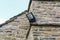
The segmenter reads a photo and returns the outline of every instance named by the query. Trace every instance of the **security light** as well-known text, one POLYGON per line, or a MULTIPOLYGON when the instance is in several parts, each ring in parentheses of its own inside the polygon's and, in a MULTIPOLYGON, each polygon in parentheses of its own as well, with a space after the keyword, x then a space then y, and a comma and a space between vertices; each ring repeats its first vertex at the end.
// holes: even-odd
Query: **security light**
POLYGON ((34 16, 32 12, 31 12, 26 15, 29 21, 31 22, 35 22, 36 21, 34 16))

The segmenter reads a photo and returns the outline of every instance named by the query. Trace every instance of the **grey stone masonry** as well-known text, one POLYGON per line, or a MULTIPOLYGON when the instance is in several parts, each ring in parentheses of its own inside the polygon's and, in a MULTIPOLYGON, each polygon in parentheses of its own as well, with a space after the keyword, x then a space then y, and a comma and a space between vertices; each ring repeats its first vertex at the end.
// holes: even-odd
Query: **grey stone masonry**
POLYGON ((60 40, 60 1, 50 1, 46 0, 48 1, 34 0, 30 0, 30 3, 27 11, 22 12, 22 13, 15 16, 11 18, 7 21, 4 23, 0 25, 0 40, 60 40), (31 14, 29 14, 30 12, 31 14), (32 14, 32 13, 33 13, 34 14, 32 14), (29 21, 29 19, 30 19, 30 20, 29 21), (43 25, 42 26, 42 24, 43 24, 43 25), (51 24, 52 24, 52 25, 51 26, 51 24))
POLYGON ((32 26, 32 28, 31 28, 28 40, 32 39, 30 40, 37 40, 35 39, 40 40, 60 40, 60 27, 52 26, 32 26))
MULTIPOLYGON (((32 1, 29 12, 32 12, 34 15, 36 19, 36 24, 60 24, 60 2, 58 1, 32 1)), ((35 23, 34 22, 34 24, 35 24, 35 23)))
POLYGON ((29 34, 28 40, 60 40, 60 1, 44 1, 36 0, 32 0, 29 10, 29 12, 32 12, 36 20, 35 22, 31 23, 32 24, 31 27, 29 34), (45 25, 42 25, 43 24, 45 25), (49 25, 48 26, 48 24, 49 24, 49 25), (52 25, 51 26, 51 24, 52 24, 52 25), (58 27, 58 25, 59 25, 59 26, 58 27))
POLYGON ((25 40, 26 38, 27 33, 29 29, 30 24, 26 16, 27 12, 23 12, 26 13, 22 15, 17 17, 16 18, 14 21, 10 22, 7 24, 6 24, 0 28, 0 40, 25 40))

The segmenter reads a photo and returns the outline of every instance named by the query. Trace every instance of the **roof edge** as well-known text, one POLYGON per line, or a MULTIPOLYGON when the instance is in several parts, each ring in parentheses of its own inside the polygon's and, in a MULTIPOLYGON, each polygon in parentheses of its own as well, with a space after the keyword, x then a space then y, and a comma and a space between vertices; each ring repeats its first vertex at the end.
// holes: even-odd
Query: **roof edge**
POLYGON ((0 25, 1 28, 2 26, 7 24, 15 20, 15 19, 23 14, 26 14, 24 13, 29 11, 26 10, 24 11, 23 12, 18 14, 19 15, 14 16, 5 22, 1 24, 0 25))
POLYGON ((28 12, 29 12, 32 1, 33 0, 30 0, 28 7, 28 12))

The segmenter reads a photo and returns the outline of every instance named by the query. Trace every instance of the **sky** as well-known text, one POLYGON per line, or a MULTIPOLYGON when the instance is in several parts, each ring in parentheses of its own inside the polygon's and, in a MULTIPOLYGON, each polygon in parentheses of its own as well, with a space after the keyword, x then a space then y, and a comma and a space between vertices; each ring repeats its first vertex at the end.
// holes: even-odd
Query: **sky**
POLYGON ((29 0, 0 0, 0 24, 4 23, 5 21, 14 16, 22 12, 23 12, 23 11, 28 9, 29 0))

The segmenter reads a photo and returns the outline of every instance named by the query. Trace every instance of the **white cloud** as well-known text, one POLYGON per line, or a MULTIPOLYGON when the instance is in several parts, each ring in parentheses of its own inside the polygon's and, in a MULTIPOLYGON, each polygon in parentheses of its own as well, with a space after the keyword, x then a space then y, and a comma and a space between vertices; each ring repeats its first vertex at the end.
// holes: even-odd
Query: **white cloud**
POLYGON ((0 19, 0 24, 4 23, 7 19, 1 18, 0 19))

